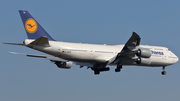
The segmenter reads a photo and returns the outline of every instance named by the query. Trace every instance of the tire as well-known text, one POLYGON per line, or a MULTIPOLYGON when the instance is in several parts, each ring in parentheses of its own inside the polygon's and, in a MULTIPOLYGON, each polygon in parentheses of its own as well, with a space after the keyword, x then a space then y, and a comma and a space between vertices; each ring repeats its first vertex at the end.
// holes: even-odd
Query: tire
POLYGON ((162 71, 161 73, 162 75, 166 75, 166 71, 162 71))
POLYGON ((94 73, 95 75, 99 75, 100 73, 100 71, 99 70, 95 70, 94 73))

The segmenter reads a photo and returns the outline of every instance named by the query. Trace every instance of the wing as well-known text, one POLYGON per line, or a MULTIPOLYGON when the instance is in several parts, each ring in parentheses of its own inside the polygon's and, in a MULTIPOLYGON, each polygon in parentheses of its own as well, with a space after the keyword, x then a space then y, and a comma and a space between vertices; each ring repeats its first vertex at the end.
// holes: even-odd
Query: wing
POLYGON ((126 62, 133 62, 137 60, 138 59, 136 55, 136 54, 138 50, 136 47, 140 45, 140 41, 141 39, 139 35, 137 33, 133 32, 131 37, 130 38, 126 43, 123 48, 118 54, 117 56, 113 57, 110 61, 110 63, 111 65, 116 64, 122 64, 126 62))
MULTIPOLYGON (((44 58, 49 60, 55 63, 55 64, 59 62, 61 63, 64 62, 72 62, 58 57, 50 56, 39 55, 29 54, 20 53, 12 52, 8 52, 13 54, 24 55, 30 57, 44 58)), ((80 66, 81 67, 85 66, 89 67, 93 67, 94 65, 94 64, 83 62, 76 62, 75 64, 80 66)))
POLYGON ((35 57, 49 59, 51 61, 57 61, 64 62, 68 62, 68 60, 62 59, 57 57, 51 56, 38 55, 30 54, 19 53, 13 52, 8 52, 13 54, 24 55, 30 57, 35 57))

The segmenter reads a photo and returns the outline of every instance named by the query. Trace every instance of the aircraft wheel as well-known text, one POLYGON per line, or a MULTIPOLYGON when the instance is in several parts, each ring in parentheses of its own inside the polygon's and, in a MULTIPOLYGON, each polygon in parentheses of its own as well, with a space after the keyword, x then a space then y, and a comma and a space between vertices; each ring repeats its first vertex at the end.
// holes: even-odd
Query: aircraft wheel
POLYGON ((111 69, 108 67, 107 66, 106 71, 109 71, 111 69))
POLYGON ((166 75, 166 71, 162 71, 161 73, 162 75, 166 75))
POLYGON ((98 70, 94 70, 94 74, 97 75, 101 74, 100 73, 100 71, 98 70))
POLYGON ((115 68, 115 72, 120 72, 122 68, 122 65, 120 64, 118 64, 116 70, 115 68))
POLYGON ((115 69, 115 72, 120 72, 122 70, 119 69, 115 69))

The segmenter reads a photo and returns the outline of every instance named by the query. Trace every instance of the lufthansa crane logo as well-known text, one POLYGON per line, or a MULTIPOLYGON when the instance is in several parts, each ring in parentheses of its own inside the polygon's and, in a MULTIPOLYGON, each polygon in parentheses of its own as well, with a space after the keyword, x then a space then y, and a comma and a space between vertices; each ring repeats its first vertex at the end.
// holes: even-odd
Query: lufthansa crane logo
POLYGON ((36 32, 37 30, 37 25, 36 21, 32 18, 28 18, 30 19, 27 19, 25 23, 25 27, 26 31, 32 34, 36 32))

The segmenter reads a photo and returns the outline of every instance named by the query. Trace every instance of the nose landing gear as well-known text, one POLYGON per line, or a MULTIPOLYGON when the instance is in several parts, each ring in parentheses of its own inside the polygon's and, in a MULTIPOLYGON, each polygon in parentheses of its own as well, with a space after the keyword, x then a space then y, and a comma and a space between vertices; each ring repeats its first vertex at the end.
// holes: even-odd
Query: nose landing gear
POLYGON ((166 75, 165 67, 164 65, 162 69, 164 70, 160 73, 163 75, 166 75))

